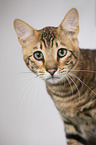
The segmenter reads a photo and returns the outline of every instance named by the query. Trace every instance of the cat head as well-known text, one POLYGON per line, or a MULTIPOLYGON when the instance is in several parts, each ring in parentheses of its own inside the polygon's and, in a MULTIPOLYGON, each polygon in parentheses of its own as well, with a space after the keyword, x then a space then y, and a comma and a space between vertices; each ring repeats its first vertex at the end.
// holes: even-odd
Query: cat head
POLYGON ((40 30, 37 30, 33 28, 23 21, 19 19, 16 19, 14 22, 14 27, 17 34, 18 38, 19 41, 22 46, 23 50, 24 60, 29 69, 33 72, 38 76, 48 82, 54 84, 59 82, 66 77, 67 73, 75 66, 78 59, 79 50, 78 46, 78 42, 77 37, 79 30, 79 16, 78 11, 74 8, 68 12, 61 23, 58 27, 46 27, 40 30))

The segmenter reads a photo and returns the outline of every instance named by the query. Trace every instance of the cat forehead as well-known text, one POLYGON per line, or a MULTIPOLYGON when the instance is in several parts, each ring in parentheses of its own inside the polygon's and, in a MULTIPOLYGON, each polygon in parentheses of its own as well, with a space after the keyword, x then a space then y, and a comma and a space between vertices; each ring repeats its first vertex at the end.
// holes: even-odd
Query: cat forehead
POLYGON ((40 36, 40 40, 43 41, 44 44, 46 48, 50 46, 51 48, 53 43, 53 42, 56 37, 56 29, 58 28, 54 27, 46 27, 40 30, 39 31, 41 35, 40 36))

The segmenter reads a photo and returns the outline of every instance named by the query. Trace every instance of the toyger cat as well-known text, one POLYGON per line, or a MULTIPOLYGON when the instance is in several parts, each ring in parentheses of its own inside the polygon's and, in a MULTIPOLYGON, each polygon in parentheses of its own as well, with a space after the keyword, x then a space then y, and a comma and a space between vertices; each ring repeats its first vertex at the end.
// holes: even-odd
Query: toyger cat
POLYGON ((64 122, 66 136, 68 145, 96 145, 96 50, 83 49, 79 49, 78 44, 77 36, 79 31, 79 16, 78 11, 73 7, 66 15, 61 23, 58 27, 46 27, 40 30, 36 30, 20 19, 16 19, 14 22, 14 27, 18 37, 19 41, 23 48, 24 60, 29 69, 34 73, 45 81, 47 90, 49 94, 53 100, 64 122))

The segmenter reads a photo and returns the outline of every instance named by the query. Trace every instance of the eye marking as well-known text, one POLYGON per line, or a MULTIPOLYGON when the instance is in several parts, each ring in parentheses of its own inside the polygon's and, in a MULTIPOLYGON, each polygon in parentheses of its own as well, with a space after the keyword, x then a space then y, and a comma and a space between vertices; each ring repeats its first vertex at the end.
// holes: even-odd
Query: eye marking
POLYGON ((57 52, 57 54, 58 58, 62 58, 66 56, 67 54, 67 49, 63 48, 60 48, 57 52))
POLYGON ((41 51, 35 51, 33 54, 34 58, 39 61, 44 61, 44 57, 41 51))
POLYGON ((26 58, 28 59, 25 59, 27 65, 29 65, 30 61, 30 58, 33 56, 31 55, 26 58))

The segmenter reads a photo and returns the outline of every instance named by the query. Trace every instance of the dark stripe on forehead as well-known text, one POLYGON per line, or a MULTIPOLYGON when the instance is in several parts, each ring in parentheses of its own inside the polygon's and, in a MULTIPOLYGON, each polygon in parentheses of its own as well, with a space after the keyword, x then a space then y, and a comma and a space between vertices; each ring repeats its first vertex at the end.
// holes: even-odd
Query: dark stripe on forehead
POLYGON ((40 49, 42 49, 42 44, 40 44, 40 49))
POLYGON ((47 48, 46 44, 46 40, 42 39, 44 38, 42 36, 41 39, 43 42, 45 47, 47 48))
POLYGON ((56 41, 56 47, 58 47, 58 43, 56 41))
POLYGON ((51 48, 53 46, 53 42, 56 37, 56 31, 54 31, 58 28, 54 27, 47 27, 43 28, 41 31, 40 29, 41 34, 40 38, 41 36, 40 40, 43 41, 43 42, 45 46, 46 47, 51 45, 51 48))

